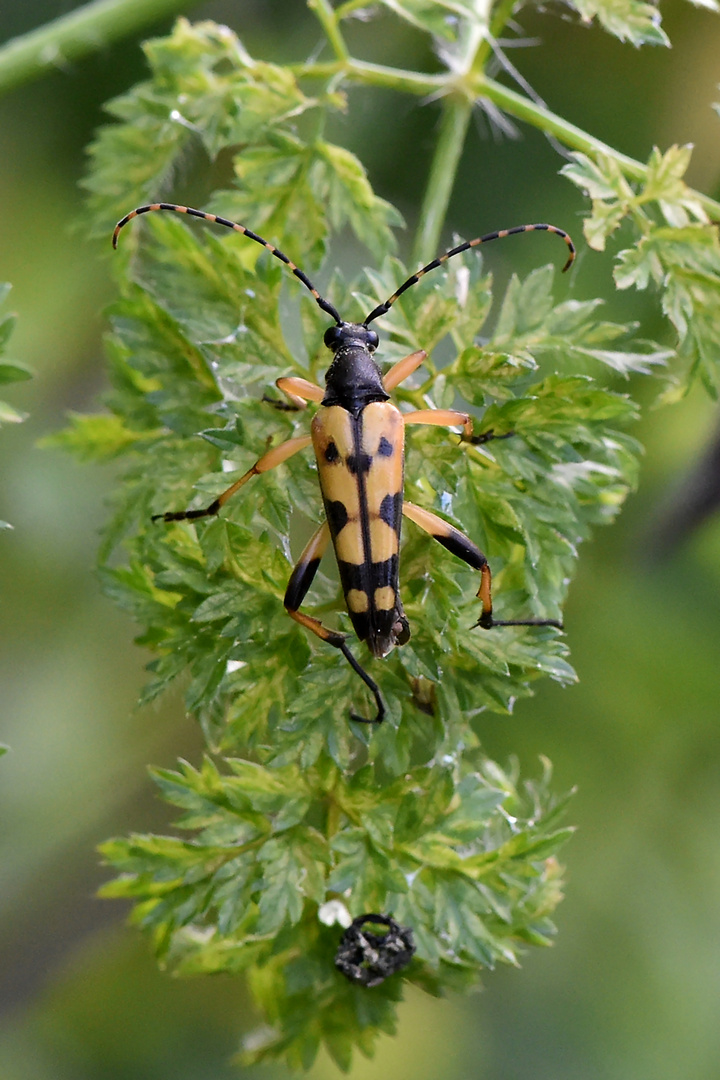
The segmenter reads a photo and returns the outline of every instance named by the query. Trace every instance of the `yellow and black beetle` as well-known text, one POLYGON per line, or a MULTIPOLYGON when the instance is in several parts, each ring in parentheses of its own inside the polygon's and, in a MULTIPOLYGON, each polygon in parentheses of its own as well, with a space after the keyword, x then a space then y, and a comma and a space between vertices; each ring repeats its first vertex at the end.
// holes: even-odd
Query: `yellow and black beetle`
POLYGON ((429 409, 403 413, 389 401, 389 392, 412 374, 427 356, 422 349, 397 362, 383 378, 373 356, 380 340, 368 324, 387 312, 396 299, 424 275, 461 252, 499 238, 531 231, 547 231, 562 237, 570 252, 563 271, 569 269, 576 252, 568 233, 548 223, 523 225, 490 233, 450 249, 411 276, 385 302, 374 308, 361 324, 345 322, 332 305, 320 295, 304 272, 277 248, 242 225, 210 213, 171 203, 154 203, 135 209, 118 222, 112 237, 115 248, 120 230, 133 218, 155 210, 182 213, 233 229, 262 245, 289 268, 310 291, 320 308, 336 322, 324 334, 324 342, 334 356, 326 374, 326 388, 297 377, 281 377, 276 384, 297 408, 316 401, 320 406, 311 424, 311 435, 293 438, 269 450, 245 474, 204 509, 167 512, 152 519, 168 521, 192 520, 217 514, 226 501, 253 476, 272 469, 313 443, 327 518, 310 539, 292 573, 283 602, 290 616, 325 641, 340 650, 374 695, 378 714, 370 721, 351 712, 351 718, 362 723, 381 723, 386 710, 378 686, 350 652, 344 635, 299 611, 330 539, 333 543, 348 612, 358 639, 365 641, 374 657, 385 657, 395 646, 408 642, 410 631, 399 594, 399 544, 403 514, 482 575, 478 594, 483 609, 476 625, 487 630, 495 626, 562 626, 555 620, 495 620, 492 613, 491 576, 486 556, 463 533, 429 511, 403 499, 404 429, 408 424, 462 426, 464 439, 478 443, 494 437, 491 432, 474 437, 470 414, 453 410, 429 409))

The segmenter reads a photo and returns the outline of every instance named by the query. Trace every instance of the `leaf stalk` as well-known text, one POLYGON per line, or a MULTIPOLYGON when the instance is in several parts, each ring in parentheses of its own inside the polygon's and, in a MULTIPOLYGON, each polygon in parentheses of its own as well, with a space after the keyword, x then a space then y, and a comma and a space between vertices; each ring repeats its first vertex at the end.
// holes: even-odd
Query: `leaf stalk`
POLYGON ((0 93, 4 92, 99 50, 150 23, 187 8, 186 0, 95 0, 90 3, 10 41, 0 47, 0 93))

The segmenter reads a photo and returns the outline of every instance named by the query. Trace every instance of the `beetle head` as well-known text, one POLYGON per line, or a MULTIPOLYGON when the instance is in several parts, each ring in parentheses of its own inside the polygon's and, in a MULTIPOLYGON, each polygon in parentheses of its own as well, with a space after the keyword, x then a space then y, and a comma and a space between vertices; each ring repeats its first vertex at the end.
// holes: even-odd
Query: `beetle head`
POLYGON ((337 325, 332 326, 327 329, 324 336, 324 344, 334 353, 352 347, 358 347, 372 353, 376 350, 379 342, 378 334, 362 324, 358 324, 341 322, 337 325))

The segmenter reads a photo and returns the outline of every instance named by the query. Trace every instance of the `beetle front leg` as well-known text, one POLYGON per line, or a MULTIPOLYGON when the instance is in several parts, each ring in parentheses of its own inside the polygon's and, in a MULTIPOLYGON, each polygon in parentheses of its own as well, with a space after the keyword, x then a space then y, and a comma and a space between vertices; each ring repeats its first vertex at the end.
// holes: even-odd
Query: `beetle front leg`
POLYGON ((563 624, 556 620, 533 619, 521 620, 497 620, 493 617, 491 587, 491 571, 486 557, 472 541, 453 526, 436 515, 414 504, 406 502, 403 505, 403 514, 411 520, 451 552, 481 574, 480 586, 476 595, 482 601, 482 613, 475 625, 487 630, 499 626, 550 626, 563 630, 563 624))
POLYGON ((285 396, 289 400, 285 402, 265 396, 262 399, 280 411, 297 411, 304 410, 307 406, 307 402, 312 401, 321 403, 326 391, 318 385, 300 377, 289 376, 277 379, 275 385, 285 396))
POLYGON ((284 605, 290 617, 305 627, 321 639, 341 651, 353 669, 366 684, 374 696, 378 713, 374 719, 367 719, 351 711, 350 718, 356 722, 370 724, 381 723, 385 715, 385 705, 378 686, 354 657, 347 645, 345 635, 327 628, 318 620, 298 610, 308 592, 330 539, 330 530, 326 521, 315 532, 303 551, 291 575, 284 599, 284 605))
POLYGON ((516 433, 512 431, 498 435, 491 429, 477 435, 473 434, 473 418, 467 413, 454 410, 429 409, 415 411, 403 414, 404 424, 418 424, 447 427, 462 426, 463 430, 461 441, 476 445, 483 444, 492 440, 509 438, 516 433))
POLYGON ((153 521, 162 520, 166 522, 189 520, 195 520, 203 517, 216 515, 229 498, 233 495, 255 475, 271 470, 311 444, 311 436, 303 436, 288 440, 267 452, 238 480, 223 492, 206 508, 174 512, 170 511, 152 516, 153 521))
POLYGON ((390 368, 383 378, 383 382, 385 389, 389 391, 395 388, 413 373, 423 362, 427 358, 427 354, 423 349, 411 354, 399 361, 390 368))

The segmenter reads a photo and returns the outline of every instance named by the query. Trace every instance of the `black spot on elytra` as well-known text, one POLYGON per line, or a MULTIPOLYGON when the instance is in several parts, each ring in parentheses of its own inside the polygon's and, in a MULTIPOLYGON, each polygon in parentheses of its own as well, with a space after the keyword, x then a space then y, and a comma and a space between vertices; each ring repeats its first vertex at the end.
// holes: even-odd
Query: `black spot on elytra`
POLYGON ((342 560, 338 560, 338 567, 343 590, 346 593, 352 590, 367 592, 367 568, 362 564, 358 564, 347 562, 342 560))
POLYGON ((384 497, 380 506, 379 515, 381 520, 386 524, 392 528, 398 533, 400 532, 403 496, 402 492, 398 492, 394 494, 389 494, 384 497))
POLYGON ((351 474, 356 475, 359 473, 367 473, 370 469, 372 462, 372 456, 362 452, 358 455, 353 454, 348 456, 346 461, 347 467, 351 474))
POLYGON ((393 445, 383 436, 382 436, 379 443, 377 452, 382 456, 388 457, 393 455, 394 449, 393 445))
POLYGON ((364 612, 354 612, 350 611, 349 613, 356 635, 360 641, 367 641, 370 631, 370 622, 368 614, 364 612))
POLYGON ((390 585, 397 594, 398 578, 398 555, 396 554, 389 559, 382 562, 373 562, 368 565, 349 563, 338 559, 338 567, 344 592, 354 589, 369 593, 371 604, 375 589, 390 585))
POLYGON ((334 442, 330 440, 324 451, 324 455, 325 461, 331 464, 339 460, 340 456, 339 450, 334 442))
POLYGON ((327 519, 333 536, 337 536, 347 523, 348 519, 348 513, 343 501, 327 501, 325 505, 327 519))
POLYGON ((376 588, 382 588, 388 586, 392 587, 395 592, 397 592, 398 578, 398 555, 396 554, 389 559, 382 562, 375 562, 371 564, 372 585, 376 588))

